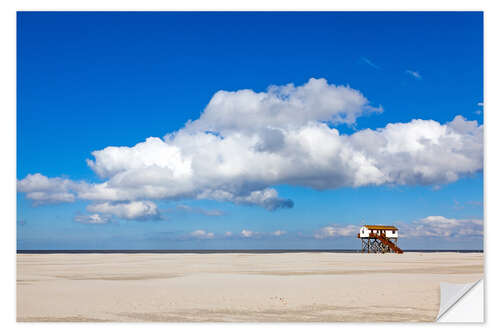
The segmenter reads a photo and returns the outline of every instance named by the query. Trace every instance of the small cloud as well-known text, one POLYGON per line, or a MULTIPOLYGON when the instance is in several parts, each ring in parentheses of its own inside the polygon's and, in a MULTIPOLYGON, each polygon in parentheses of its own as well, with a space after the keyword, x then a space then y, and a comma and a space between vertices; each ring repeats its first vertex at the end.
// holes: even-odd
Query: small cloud
POLYGON ((99 214, 93 214, 89 215, 78 215, 74 217, 74 221, 79 223, 86 224, 105 224, 110 222, 110 218, 99 214))
POLYGON ((255 235, 255 232, 254 232, 250 230, 245 230, 245 229, 241 231, 241 235, 246 238, 247 238, 251 237, 255 235))
POLYGON ((483 223, 482 219, 461 219, 449 218, 441 216, 429 216, 425 218, 417 220, 409 224, 400 224, 401 237, 450 237, 454 238, 461 237, 483 236, 483 223))
POLYGON ((224 233, 224 236, 226 237, 230 237, 234 234, 232 232, 228 231, 224 233))
POLYGON ((96 214, 90 216, 102 216, 102 214, 112 215, 122 219, 143 221, 148 220, 160 220, 162 218, 156 204, 150 201, 130 201, 128 202, 111 203, 109 202, 95 203, 86 207, 88 211, 96 214))
POLYGON ((346 237, 355 235, 359 230, 360 227, 356 225, 347 225, 343 226, 337 225, 331 225, 324 227, 319 230, 314 234, 314 238, 319 239, 331 238, 336 237, 346 237))
POLYGON ((210 232, 206 232, 205 230, 196 230, 190 233, 190 235, 191 237, 199 239, 210 239, 214 238, 214 233, 210 232))
POLYGON ((408 70, 407 70, 404 72, 410 75, 414 78, 418 80, 421 80, 422 78, 421 74, 416 71, 408 70))
MULTIPOLYGON (((475 111, 475 114, 479 115, 482 114, 482 110, 480 109, 479 109, 475 111)), ((478 102, 477 105, 478 106, 482 108, 484 106, 483 102, 478 102)))
POLYGON ((287 233, 287 231, 281 230, 277 230, 271 233, 271 234, 275 236, 281 236, 287 233))
POLYGON ((381 68, 377 65, 376 65, 370 60, 364 57, 361 57, 361 59, 363 62, 376 69, 380 69, 381 68))
POLYGON ((379 114, 384 112, 384 109, 382 105, 380 105, 377 107, 371 106, 367 106, 367 109, 371 112, 379 114))

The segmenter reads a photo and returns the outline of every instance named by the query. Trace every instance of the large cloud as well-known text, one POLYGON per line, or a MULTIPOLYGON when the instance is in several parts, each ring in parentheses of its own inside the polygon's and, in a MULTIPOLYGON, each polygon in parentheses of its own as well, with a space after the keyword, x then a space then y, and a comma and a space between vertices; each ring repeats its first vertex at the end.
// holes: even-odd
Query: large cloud
POLYGON ((379 185, 438 185, 455 181, 461 176, 483 170, 483 127, 460 116, 445 124, 430 120, 414 120, 408 123, 393 123, 379 129, 365 129, 346 136, 331 126, 341 123, 353 124, 360 115, 376 110, 360 92, 348 87, 330 85, 324 80, 312 79, 303 86, 288 85, 270 88, 265 92, 257 93, 250 90, 231 92, 221 91, 215 94, 199 119, 187 123, 185 127, 162 138, 151 137, 132 147, 109 147, 92 153, 93 158, 86 162, 103 179, 102 183, 91 184, 58 178, 47 178, 39 174, 29 175, 18 183, 18 190, 39 203, 72 201, 77 199, 97 201, 88 208, 99 207, 109 213, 127 218, 116 206, 128 202, 164 199, 208 199, 261 206, 269 210, 294 206, 290 199, 281 198, 272 186, 286 184, 322 189, 379 185), (43 178, 44 186, 34 186, 35 181, 43 178))
POLYGON ((324 79, 311 79, 302 86, 296 87, 292 84, 281 86, 272 86, 265 92, 257 93, 248 89, 232 92, 220 91, 215 94, 199 119, 187 124, 187 128, 193 131, 212 131, 226 135, 234 132, 239 133, 252 134, 256 131, 268 128, 281 128, 300 127, 310 122, 330 122, 334 124, 342 123, 353 124, 361 114, 383 110, 369 105, 367 100, 360 92, 349 87, 331 85, 324 79))

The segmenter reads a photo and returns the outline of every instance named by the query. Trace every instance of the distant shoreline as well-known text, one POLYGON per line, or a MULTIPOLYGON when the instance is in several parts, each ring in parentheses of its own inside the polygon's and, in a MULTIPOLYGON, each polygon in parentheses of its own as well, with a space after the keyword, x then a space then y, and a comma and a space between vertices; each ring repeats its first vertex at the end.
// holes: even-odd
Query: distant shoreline
MULTIPOLYGON (((123 250, 17 250, 16 254, 98 254, 156 254, 204 254, 231 253, 254 254, 268 254, 291 253, 363 253, 358 249, 309 249, 263 249, 255 250, 249 249, 243 250, 239 249, 227 250, 158 250, 127 250, 121 249, 123 250)), ((409 249, 411 250, 403 250, 406 252, 422 252, 426 253, 441 252, 470 253, 483 253, 483 250, 459 250, 455 249, 437 250, 409 249)))

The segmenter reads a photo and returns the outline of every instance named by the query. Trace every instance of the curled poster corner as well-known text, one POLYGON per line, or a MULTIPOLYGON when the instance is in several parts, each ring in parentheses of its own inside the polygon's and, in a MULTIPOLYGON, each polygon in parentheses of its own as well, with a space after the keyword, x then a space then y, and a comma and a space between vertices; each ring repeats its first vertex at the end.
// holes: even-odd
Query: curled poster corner
POLYGON ((462 284, 440 283, 440 311, 435 321, 442 322, 461 322, 480 323, 484 322, 484 283, 482 279, 475 282, 466 284, 462 284))

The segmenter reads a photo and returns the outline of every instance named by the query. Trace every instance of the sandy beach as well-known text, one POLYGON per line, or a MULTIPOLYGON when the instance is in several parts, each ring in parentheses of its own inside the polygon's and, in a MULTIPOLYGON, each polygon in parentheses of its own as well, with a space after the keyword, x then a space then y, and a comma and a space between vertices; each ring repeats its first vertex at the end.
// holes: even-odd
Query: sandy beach
POLYGON ((366 254, 344 253, 224 254, 17 254, 17 321, 104 321, 233 322, 287 322, 434 321, 439 309, 439 282, 464 283, 476 281, 483 276, 483 253, 443 253, 366 254))

